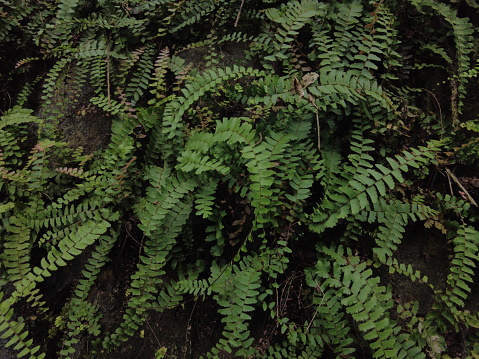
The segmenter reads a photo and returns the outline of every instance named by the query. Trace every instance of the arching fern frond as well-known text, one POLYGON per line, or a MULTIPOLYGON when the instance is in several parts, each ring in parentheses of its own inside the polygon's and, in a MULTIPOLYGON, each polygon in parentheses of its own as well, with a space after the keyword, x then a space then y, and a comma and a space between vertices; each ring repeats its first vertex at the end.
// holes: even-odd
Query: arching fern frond
POLYGON ((29 265, 31 249, 30 236, 30 229, 25 223, 25 219, 11 216, 4 222, 4 228, 8 232, 4 234, 3 252, 0 256, 3 265, 6 269, 6 277, 9 281, 16 282, 28 275, 30 264, 29 265))
POLYGON ((20 351, 18 355, 19 357, 29 355, 29 359, 41 359, 45 358, 45 354, 39 352, 41 346, 33 346, 33 339, 27 339, 29 333, 25 329, 25 324, 24 319, 20 317, 15 320, 14 318, 14 311, 12 305, 12 300, 8 299, 4 299, 4 293, 0 291, 0 300, 2 304, 0 307, 0 331, 2 339, 10 338, 4 347, 9 347, 15 345, 14 348, 20 351))
POLYGON ((381 198, 374 206, 373 210, 367 210, 368 222, 372 223, 377 222, 381 223, 374 236, 377 246, 373 250, 374 254, 377 258, 379 262, 385 263, 387 259, 392 257, 393 253, 397 248, 397 245, 401 242, 406 225, 410 223, 410 221, 425 220, 436 213, 432 208, 418 203, 403 203, 396 200, 388 202, 381 198))
MULTIPOLYGON (((319 15, 322 7, 318 2, 309 0, 300 1, 290 1, 278 9, 274 8, 267 9, 265 12, 266 17, 278 25, 277 32, 272 39, 268 42, 267 51, 271 52, 271 55, 266 56, 264 60, 273 61, 282 61, 288 59, 287 53, 290 48, 295 36, 299 34, 299 30, 307 24, 311 22, 313 18, 319 15)), ((259 39, 261 43, 266 40, 259 39)))
POLYGON ((325 344, 329 345, 337 355, 342 356, 352 355, 355 351, 353 336, 351 334, 351 327, 348 322, 341 300, 340 289, 336 288, 330 287, 325 291, 321 286, 322 280, 318 281, 313 269, 306 272, 306 283, 312 288, 314 288, 313 302, 317 313, 317 318, 309 325, 319 332, 325 344))
POLYGON ((151 180, 151 185, 147 190, 146 197, 138 208, 138 214, 141 222, 139 226, 148 237, 158 231, 164 223, 165 219, 170 215, 170 211, 176 207, 197 185, 193 178, 183 175, 180 173, 174 174, 168 169, 164 168, 152 167, 147 174, 147 178, 151 180))
POLYGON ((182 96, 175 101, 170 102, 165 110, 164 120, 165 124, 163 134, 171 138, 176 135, 180 120, 185 111, 204 94, 213 89, 223 82, 231 79, 235 79, 246 76, 260 76, 261 72, 255 69, 238 66, 224 68, 223 69, 213 70, 207 70, 196 78, 194 82, 186 85, 184 89, 182 89, 182 96))
POLYGON ((41 120, 32 115, 33 110, 23 109, 19 107, 15 107, 5 112, 0 118, 0 141, 1 151, 0 151, 3 163, 0 165, 3 171, 8 171, 16 169, 12 166, 20 165, 21 155, 20 146, 26 139, 28 124, 36 124, 41 123, 41 120))
POLYGON ((344 253, 343 247, 324 249, 324 253, 333 255, 330 260, 319 260, 315 268, 315 275, 319 277, 314 283, 321 282, 321 292, 326 292, 332 288, 336 295, 341 296, 340 303, 357 324, 363 338, 369 342, 374 358, 425 358, 425 354, 410 341, 410 337, 407 333, 399 334, 401 329, 390 316, 388 311, 392 306, 392 296, 390 290, 383 286, 379 286, 379 277, 372 277, 372 271, 365 262, 360 262, 359 257, 353 256, 349 253, 344 253))
POLYGON ((59 266, 65 266, 66 262, 81 254, 84 249, 95 242, 107 229, 111 224, 103 218, 99 217, 94 220, 93 219, 86 222, 79 227, 76 233, 71 233, 60 241, 56 247, 52 247, 45 257, 42 258, 39 266, 32 268, 16 285, 16 291, 12 293, 11 298, 16 299, 29 296, 34 289, 37 282, 41 282, 47 277, 51 276, 52 272, 57 270, 59 266))
POLYGON ((349 183, 337 187, 338 191, 334 193, 328 194, 319 207, 316 208, 311 218, 313 223, 309 226, 312 230, 320 232, 337 224, 338 220, 358 213, 369 206, 376 204, 380 197, 386 196, 388 190, 394 189, 396 181, 400 183, 404 181, 401 173, 408 171, 411 167, 416 168, 433 160, 436 149, 433 144, 431 148, 422 147, 408 151, 404 151, 401 155, 397 155, 393 158, 387 158, 388 166, 377 163, 373 166, 366 160, 361 160, 355 167, 345 166, 343 176, 349 183))
POLYGON ((90 303, 87 299, 91 288, 100 271, 109 259, 108 255, 116 240, 115 236, 105 235, 100 237, 99 242, 92 252, 89 259, 82 272, 83 278, 79 280, 70 301, 66 315, 68 321, 65 330, 63 345, 59 353, 61 357, 66 358, 71 357, 76 351, 76 347, 82 332, 86 331, 91 335, 97 336, 100 332, 100 326, 99 322, 101 316, 98 312, 97 306, 90 303))
MULTIPOLYGON (((131 297, 127 304, 127 308, 123 316, 123 320, 115 331, 107 336, 102 342, 103 347, 110 350, 112 345, 117 345, 124 341, 134 334, 139 327, 145 320, 147 316, 146 310, 150 306, 155 305, 157 299, 156 294, 160 291, 160 286, 163 282, 162 277, 165 273, 164 268, 170 252, 176 242, 177 237, 183 226, 187 220, 192 210, 192 201, 191 196, 182 198, 185 194, 177 191, 176 194, 180 194, 180 198, 174 198, 176 192, 171 192, 172 197, 165 196, 162 207, 169 208, 163 219, 162 225, 155 223, 155 229, 151 228, 153 223, 148 221, 150 237, 149 240, 145 242, 144 253, 141 257, 136 271, 132 276, 132 280, 129 291, 131 297)), ((144 226, 146 221, 145 218, 141 218, 144 226)))
POLYGON ((225 325, 222 335, 223 337, 207 357, 216 358, 220 350, 224 350, 230 353, 234 350, 236 355, 251 356, 255 351, 252 345, 253 341, 249 334, 247 323, 252 318, 250 314, 255 309, 253 305, 257 303, 259 294, 261 272, 260 261, 256 258, 246 258, 237 265, 233 265, 227 280, 223 285, 231 289, 225 291, 225 287, 222 287, 218 294, 214 295, 214 298, 222 308, 218 312, 223 316, 222 321, 225 325), (225 296, 225 292, 230 294, 225 296))
POLYGON ((454 248, 454 256, 451 262, 451 266, 447 280, 447 287, 445 292, 440 299, 442 303, 437 308, 439 314, 457 328, 458 323, 467 322, 473 318, 467 319, 471 315, 464 309, 466 301, 471 294, 474 271, 479 260, 478 251, 479 253, 479 232, 472 227, 463 225, 457 232, 457 234, 453 240, 454 248), (444 305, 448 307, 441 310, 444 305))
POLYGON ((141 55, 139 60, 137 63, 137 67, 131 77, 126 88, 126 96, 133 101, 134 104, 137 103, 148 88, 152 74, 154 66, 152 62, 155 53, 155 49, 153 44, 148 45, 141 55))
POLYGON ((473 26, 467 17, 459 17, 456 9, 449 5, 429 0, 410 0, 421 12, 425 12, 424 7, 428 7, 432 9, 445 19, 451 26, 456 46, 456 58, 457 68, 451 69, 453 73, 456 77, 451 80, 451 104, 453 124, 457 125, 459 120, 458 116, 462 112, 463 104, 462 99, 464 99, 466 92, 466 85, 467 81, 462 75, 468 72, 471 68, 471 54, 474 49, 474 45, 473 36, 475 31, 473 26))
POLYGON ((194 82, 187 83, 181 91, 183 94, 176 99, 169 101, 164 110, 162 123, 155 126, 152 131, 149 151, 151 155, 157 157, 161 156, 166 159, 171 160, 176 148, 184 145, 185 135, 180 128, 184 125, 182 121, 183 116, 189 108, 205 94, 213 90, 222 83, 232 79, 237 79, 246 76, 259 76, 263 73, 258 70, 234 65, 224 69, 208 70, 197 76, 194 82))

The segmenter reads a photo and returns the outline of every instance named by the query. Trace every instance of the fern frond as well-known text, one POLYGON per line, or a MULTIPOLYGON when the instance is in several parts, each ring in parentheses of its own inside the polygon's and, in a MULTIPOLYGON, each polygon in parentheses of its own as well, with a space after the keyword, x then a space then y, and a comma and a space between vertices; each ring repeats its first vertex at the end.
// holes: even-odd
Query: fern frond
POLYGON ((55 64, 50 70, 47 75, 43 85, 43 91, 42 100, 46 106, 52 105, 52 99, 54 96, 55 90, 57 86, 57 83, 61 77, 65 75, 68 65, 72 60, 71 56, 65 56, 58 60, 55 64))
POLYGON ((457 232, 457 236, 453 239, 454 249, 454 256, 451 262, 452 266, 449 270, 450 273, 447 278, 447 288, 445 293, 441 298, 449 307, 455 319, 451 324, 455 325, 457 321, 461 321, 462 317, 460 313, 463 309, 466 301, 470 294, 473 281, 474 271, 479 260, 479 234, 472 226, 462 226, 457 232))
POLYGON ((72 18, 76 8, 78 5, 80 1, 78 0, 60 0, 58 7, 57 16, 57 21, 59 22, 63 22, 67 21, 72 18))
POLYGON ((5 228, 8 233, 4 236, 3 245, 3 252, 0 256, 1 263, 7 270, 7 279, 12 282, 16 282, 27 276, 30 269, 30 261, 31 241, 30 239, 31 231, 26 224, 24 218, 10 216, 4 223, 5 228))
POLYGON ((458 78, 451 81, 452 89, 451 104, 452 110, 453 122, 456 126, 459 120, 458 116, 462 111, 463 104, 462 101, 466 94, 466 82, 462 76, 470 70, 471 66, 471 54, 474 49, 474 45, 473 36, 475 31, 473 26, 467 17, 459 17, 456 9, 449 5, 429 0, 410 0, 419 10, 424 12, 423 7, 430 7, 441 16, 449 23, 453 30, 454 40, 456 44, 456 52, 457 70, 453 69, 454 73, 458 78), (454 83, 458 80, 458 84, 454 83))
POLYGON ((77 302, 71 303, 74 305, 68 316, 68 321, 66 325, 67 329, 67 333, 64 340, 62 342, 62 348, 58 353, 60 358, 72 358, 76 351, 75 347, 79 342, 81 337, 86 335, 85 332, 92 336, 98 336, 100 333, 101 326, 99 322, 101 318, 101 314, 98 313, 98 308, 90 303, 85 301, 77 302))
POLYGON ((231 79, 235 79, 246 76, 261 76, 262 72, 258 70, 250 68, 246 68, 234 65, 236 66, 216 70, 207 70, 196 78, 196 81, 186 85, 184 89, 182 89, 182 96, 175 101, 170 102, 165 109, 164 119, 165 125, 162 133, 171 139, 176 135, 177 137, 181 118, 188 108, 204 94, 212 90, 223 82, 231 79))
POLYGON ((182 90, 182 95, 168 102, 164 110, 162 123, 155 126, 152 131, 149 151, 152 158, 161 156, 168 161, 175 157, 174 154, 179 147, 184 145, 185 135, 181 128, 183 126, 182 119, 187 110, 206 93, 213 90, 222 83, 229 80, 240 78, 246 76, 260 76, 263 72, 250 68, 246 68, 236 65, 231 68, 212 70, 207 70, 201 75, 197 76, 196 81, 186 84, 182 90))
POLYGON ((218 185, 219 179, 213 179, 209 181, 211 182, 205 184, 199 191, 196 196, 195 201, 195 206, 197 215, 202 216, 204 219, 210 217, 213 213, 213 208, 215 199, 214 195, 216 191, 218 185))
POLYGON ((284 60, 288 58, 286 53, 294 39, 295 36, 299 34, 299 30, 307 24, 311 22, 314 17, 319 15, 321 7, 320 4, 315 1, 307 0, 300 1, 290 1, 279 9, 273 8, 267 9, 265 12, 266 17, 275 23, 279 24, 278 27, 277 32, 271 42, 271 43, 265 48, 274 53, 265 57, 265 60, 271 61, 284 60))
MULTIPOLYGON (((56 237, 60 238, 62 236, 60 232, 61 232, 63 228, 67 231, 74 230, 75 225, 79 224, 85 220, 96 217, 101 210, 101 204, 86 201, 76 205, 70 204, 73 202, 78 200, 81 196, 85 196, 87 192, 80 190, 76 191, 72 190, 56 201, 43 209, 38 211, 37 214, 32 222, 33 227, 37 230, 41 228, 48 229, 52 229, 56 232, 51 233, 47 232, 39 241, 39 243, 47 242, 56 237)), ((54 239, 52 243, 57 243, 54 239)), ((90 193, 94 190, 92 187, 90 193)))
POLYGON ((0 153, 2 159, 0 165, 2 169, 2 172, 14 170, 16 166, 20 164, 22 155, 22 151, 20 151, 20 145, 26 140, 27 134, 27 130, 26 125, 33 123, 34 124, 41 123, 41 120, 32 115, 33 110, 26 109, 16 106, 15 107, 5 112, 0 118, 0 143, 1 149, 0 153))
POLYGON ((271 204, 271 198, 274 198, 272 186, 273 186, 275 161, 278 161, 284 151, 289 144, 291 138, 288 134, 275 133, 271 133, 268 137, 263 140, 259 145, 255 146, 248 145, 242 149, 242 157, 248 159, 246 166, 250 174, 250 179, 252 183, 250 186, 251 194, 251 205, 255 208, 256 220, 259 224, 267 221, 267 213, 271 211, 277 206, 271 204))
POLYGON ((330 29, 325 29, 332 32, 332 38, 324 33, 316 33, 313 38, 315 47, 315 53, 318 59, 322 59, 320 65, 328 69, 341 67, 353 56, 349 53, 356 50, 356 41, 361 35, 357 28, 363 11, 363 7, 360 1, 352 1, 344 3, 337 3, 330 6, 329 11, 326 18, 334 19, 334 24, 330 29), (326 46, 321 46, 324 42, 326 46))
POLYGON ((161 50, 154 65, 154 73, 152 77, 153 82, 149 83, 151 88, 150 93, 154 95, 156 99, 149 100, 150 105, 154 104, 158 101, 165 98, 166 89, 165 78, 170 59, 170 51, 168 47, 161 50))
POLYGON ((162 5, 172 2, 172 0, 153 0, 151 1, 143 2, 136 5, 133 11, 138 14, 143 13, 143 12, 147 14, 150 12, 159 11, 162 9, 162 5))
MULTIPOLYGON (((176 242, 177 237, 183 226, 187 220, 192 210, 192 202, 191 198, 184 199, 180 202, 176 199, 169 197, 179 203, 175 205, 167 204, 168 212, 164 219, 162 226, 155 229, 155 231, 145 243, 144 250, 144 255, 140 256, 137 272, 132 275, 132 280, 129 291, 132 296, 128 302, 128 306, 123 317, 123 320, 114 333, 110 334, 102 343, 104 348, 108 349, 113 345, 117 345, 126 340, 128 337, 133 335, 146 318, 146 310, 149 306, 154 305, 159 288, 163 281, 162 277, 165 273, 164 268, 169 253, 176 242)), ((168 196, 164 198, 168 201, 168 196)), ((141 219, 145 222, 144 218, 141 219)))
POLYGON ((62 347, 59 353, 61 357, 67 358, 71 357, 76 351, 75 345, 79 342, 80 334, 86 330, 90 334, 94 336, 98 336, 100 332, 100 326, 99 321, 101 317, 96 306, 88 302, 87 298, 91 288, 100 271, 109 259, 108 255, 114 244, 116 239, 114 236, 105 235, 100 237, 99 242, 92 252, 82 272, 83 278, 80 279, 73 293, 68 306, 68 312, 64 315, 69 319, 65 329, 64 339, 62 342, 62 347))
MULTIPOLYGON (((379 106, 385 109, 391 109, 391 101, 378 83, 356 75, 354 71, 346 72, 338 70, 327 73, 321 73, 320 79, 321 84, 317 86, 312 86, 307 89, 316 99, 316 105, 320 108, 324 108, 330 103, 340 104, 346 108, 346 102, 356 105, 360 101, 364 101, 366 96, 377 102, 379 106)), ((375 111, 371 110, 372 114, 375 111)))
POLYGON ((24 85, 24 86, 20 92, 17 97, 16 105, 21 106, 19 107, 24 107, 26 102, 33 92, 35 88, 36 85, 42 80, 42 76, 37 76, 35 79, 28 83, 24 85))
POLYGON ((411 221, 415 221, 419 219, 425 220, 436 213, 432 208, 419 203, 402 203, 396 200, 388 202, 381 198, 374 206, 373 210, 367 210, 368 220, 371 223, 377 222, 381 223, 376 232, 374 238, 378 246, 373 249, 374 254, 381 263, 385 263, 392 256, 398 245, 401 241, 405 230, 405 226, 411 221))
POLYGON ((122 111, 123 107, 121 103, 102 94, 98 94, 100 95, 93 97, 90 99, 91 103, 97 106, 106 112, 115 115, 122 111))
POLYGON ((432 289, 434 289, 434 286, 428 282, 428 277, 424 275, 418 270, 413 268, 412 264, 407 264, 399 263, 397 259, 390 257, 380 263, 387 266, 389 270, 389 273, 393 274, 394 273, 398 273, 405 276, 409 278, 414 282, 425 283, 432 289))
POLYGON ((147 190, 146 198, 139 208, 139 216, 140 222, 139 226, 144 232, 148 236, 159 230, 172 209, 173 209, 196 187, 197 183, 190 177, 185 176, 180 173, 172 174, 170 170, 156 167, 152 167, 146 177, 151 180, 151 185, 147 190))
POLYGON ((341 296, 338 289, 330 287, 326 291, 320 286, 320 282, 315 278, 314 271, 306 271, 306 281, 309 286, 313 288, 315 292, 313 299, 317 313, 317 319, 310 323, 310 327, 317 331, 325 343, 333 348, 334 352, 339 356, 347 356, 352 355, 355 351, 353 338, 351 334, 352 329, 346 318, 341 301, 341 296))
POLYGON ((252 356, 255 351, 252 346, 253 340, 249 335, 249 331, 247 323, 251 318, 250 314, 254 309, 253 305, 257 303, 259 293, 261 272, 257 258, 246 258, 242 262, 233 266, 227 280, 223 285, 234 290, 216 289, 219 293, 213 297, 222 308, 218 312, 223 316, 222 321, 225 325, 223 332, 223 337, 212 351, 208 355, 208 357, 216 357, 221 349, 231 353, 235 348, 235 355, 252 356))
POLYGON ((379 285, 379 277, 372 277, 372 271, 365 262, 360 262, 359 258, 345 253, 343 258, 343 247, 338 247, 337 251, 328 249, 323 252, 333 254, 332 262, 319 260, 316 266, 316 275, 324 279, 321 286, 322 292, 326 292, 330 288, 338 288, 337 294, 341 296, 340 303, 358 324, 358 328, 365 339, 370 343, 370 347, 373 351, 373 357, 384 358, 426 358, 423 352, 411 342, 408 334, 399 334, 401 329, 390 316, 388 311, 392 306, 392 296, 390 290, 379 285))
POLYGON ((0 291, 0 299, 1 303, 0 310, 0 331, 2 339, 9 339, 5 346, 6 347, 14 345, 14 349, 20 351, 17 356, 21 357, 29 354, 29 359, 41 359, 45 358, 45 354, 39 352, 41 346, 33 346, 33 339, 27 339, 29 333, 25 329, 25 321, 20 317, 15 320, 14 318, 14 311, 12 307, 12 300, 3 298, 4 293, 0 291))
POLYGON ((171 22, 173 26, 170 25, 168 32, 171 33, 175 33, 186 27, 199 22, 203 18, 212 13, 217 6, 216 1, 209 0, 205 0, 198 3, 196 3, 195 6, 182 6, 184 2, 179 2, 170 7, 168 11, 172 14, 163 21, 171 22))
POLYGON ((81 168, 72 168, 62 167, 60 168, 59 168, 54 169, 58 172, 69 175, 70 176, 84 179, 84 178, 88 177, 88 172, 85 172, 84 174, 84 170, 81 168))
POLYGON ((207 155, 203 155, 200 153, 186 150, 182 154, 178 160, 179 164, 178 164, 177 168, 185 172, 190 172, 194 171, 195 174, 198 175, 205 172, 215 171, 225 175, 229 172, 229 168, 220 161, 211 158, 207 155))
POLYGON ((152 62, 155 53, 154 44, 147 46, 141 55, 139 60, 137 63, 137 68, 133 74, 126 88, 126 94, 127 98, 132 99, 133 104, 137 103, 148 88, 154 66, 152 62))
POLYGON ((312 230, 320 232, 337 224, 340 219, 345 218, 349 215, 354 215, 371 205, 377 202, 380 197, 386 196, 386 191, 394 188, 396 181, 400 183, 404 181, 401 173, 408 171, 410 167, 417 168, 422 164, 428 163, 434 159, 434 154, 436 150, 433 145, 433 148, 422 147, 408 151, 404 151, 401 155, 397 155, 393 158, 387 158, 389 167, 377 163, 371 169, 368 161, 362 161, 352 169, 354 177, 347 176, 349 180, 347 185, 341 185, 336 193, 328 195, 326 199, 322 202, 319 208, 316 208, 311 218, 314 222, 309 226, 312 230))
MULTIPOLYGON (((95 220, 90 220, 82 224, 78 229, 76 233, 71 233, 59 241, 57 246, 50 249, 45 257, 42 258, 39 266, 33 267, 16 285, 16 291, 12 293, 11 298, 17 300, 22 297, 31 297, 35 292, 36 283, 42 281, 47 277, 51 276, 52 272, 57 270, 59 266, 66 266, 66 262, 81 254, 84 249, 95 242, 107 229, 111 224, 100 217, 95 220)), ((38 298, 33 303, 35 304, 38 302, 38 298)))

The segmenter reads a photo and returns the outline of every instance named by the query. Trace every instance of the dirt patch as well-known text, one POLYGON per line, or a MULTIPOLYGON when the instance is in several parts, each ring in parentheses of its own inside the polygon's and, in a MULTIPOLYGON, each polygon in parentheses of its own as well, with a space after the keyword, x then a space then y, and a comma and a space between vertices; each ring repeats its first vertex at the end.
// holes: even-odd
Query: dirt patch
POLYGON ((92 88, 85 85, 80 87, 72 80, 78 77, 76 73, 77 70, 75 65, 71 65, 70 69, 58 79, 55 89, 47 101, 42 104, 36 114, 40 118, 46 119, 47 124, 55 127, 59 139, 68 143, 69 147, 75 149, 82 147, 85 154, 89 154, 98 149, 105 147, 109 142, 111 130, 111 119, 110 115, 92 104, 89 99, 96 95, 92 88))
POLYGON ((69 147, 74 148, 82 147, 85 154, 89 154, 100 148, 104 147, 108 144, 110 139, 111 119, 109 115, 97 109, 90 107, 89 112, 78 111, 78 112, 68 117, 61 120, 58 127, 61 132, 62 139, 68 143, 69 147))
MULTIPOLYGON (((152 312, 145 323, 132 338, 111 352, 98 355, 90 356, 85 352, 79 357, 105 359, 113 358, 132 359, 155 358, 155 353, 161 349, 165 359, 195 359, 207 353, 220 340, 223 327, 216 302, 210 300, 204 301, 187 300, 183 305, 160 312, 152 312)), ((103 320, 104 325, 110 327, 118 324, 118 318, 107 316, 108 320, 103 320)), ((223 352, 217 358, 222 359, 235 358, 233 354, 223 352)), ((121 310, 117 301, 112 310, 118 314, 121 310)))
POLYGON ((225 42, 220 47, 202 46, 187 48, 179 51, 175 54, 177 55, 185 60, 187 64, 190 63, 194 64, 194 68, 199 70, 200 72, 213 66, 220 67, 226 67, 236 65, 257 68, 258 66, 258 60, 255 58, 249 58, 246 54, 251 44, 247 42, 225 42))
MULTIPOLYGON (((429 283, 439 290, 444 290, 446 283, 446 279, 449 267, 448 255, 450 249, 448 245, 446 237, 440 231, 436 230, 426 229, 421 223, 410 227, 404 235, 404 239, 396 251, 394 256, 400 263, 409 264, 416 270, 420 271, 421 275, 427 276, 429 283)), ((416 300, 420 302, 419 315, 425 315, 431 308, 434 302, 434 292, 427 284, 412 281, 411 279, 399 274, 394 274, 387 277, 393 287, 393 291, 400 303, 404 303, 416 300)))

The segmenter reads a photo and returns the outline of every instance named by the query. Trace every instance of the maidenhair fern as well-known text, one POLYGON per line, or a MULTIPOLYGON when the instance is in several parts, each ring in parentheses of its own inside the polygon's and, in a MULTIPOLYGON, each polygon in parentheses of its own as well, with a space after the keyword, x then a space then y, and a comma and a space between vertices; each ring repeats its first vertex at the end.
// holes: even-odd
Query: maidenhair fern
POLYGON ((252 319, 251 315, 255 308, 254 306, 260 299, 260 292, 261 262, 256 258, 244 258, 238 265, 234 265, 230 270, 229 280, 222 283, 223 287, 216 289, 212 288, 219 293, 213 296, 214 298, 222 308, 217 312, 223 316, 222 321, 225 325, 223 333, 223 337, 212 351, 211 357, 216 357, 221 349, 231 352, 235 347, 236 354, 245 357, 252 355, 255 351, 252 345, 254 340, 250 335, 250 331, 248 327, 248 322, 252 319))
POLYGON ((272 61, 281 61, 286 64, 290 57, 287 53, 291 50, 291 46, 294 41, 294 37, 299 34, 299 30, 309 23, 311 23, 313 18, 320 15, 325 6, 315 1, 294 1, 283 5, 280 9, 272 8, 265 10, 266 17, 274 23, 278 28, 276 33, 265 34, 265 38, 258 41, 267 44, 267 48, 272 54, 266 57, 265 60, 272 61))
POLYGON ((377 163, 373 165, 370 161, 372 157, 367 152, 375 149, 367 144, 371 143, 363 138, 361 143, 352 143, 352 151, 357 152, 349 158, 353 166, 344 165, 342 174, 336 178, 332 179, 336 184, 336 192, 325 193, 325 198, 313 214, 311 228, 316 231, 321 232, 336 225, 340 219, 355 215, 369 208, 374 208, 380 197, 387 197, 389 191, 394 189, 396 182, 403 183, 402 172, 408 171, 410 167, 418 167, 422 164, 427 163, 433 159, 435 148, 428 148, 414 149, 410 152, 406 151, 401 155, 397 155, 393 158, 388 158, 388 166, 377 163))
POLYGON ((456 58, 454 64, 455 68, 451 69, 452 74, 457 77, 451 81, 451 100, 452 120, 456 126, 459 120, 459 115, 462 111, 463 101, 466 91, 466 83, 462 75, 471 69, 471 54, 473 51, 474 43, 473 39, 474 29, 468 18, 463 18, 459 17, 456 10, 444 4, 426 0, 416 1, 412 1, 412 3, 422 11, 427 7, 431 8, 446 20, 451 26, 456 46, 456 58))
POLYGON ((467 326, 474 325, 475 320, 467 315, 466 313, 462 313, 465 303, 471 292, 472 275, 478 261, 477 253, 478 253, 477 243, 478 233, 474 228, 468 226, 464 226, 457 231, 457 236, 453 239, 454 251, 454 256, 451 262, 451 266, 447 280, 447 287, 445 292, 441 297, 441 302, 449 308, 441 312, 445 319, 453 325, 457 325, 465 320, 467 326))
POLYGON ((379 278, 372 276, 372 270, 356 256, 344 255, 343 247, 333 248, 323 249, 324 253, 331 255, 330 260, 319 260, 313 272, 319 278, 311 277, 310 282, 311 287, 318 288, 323 294, 333 290, 333 295, 340 298, 337 304, 345 308, 346 313, 350 314, 357 325, 365 340, 371 342, 370 346, 373 351, 373 357, 388 358, 425 358, 425 354, 411 343, 408 334, 399 334, 400 328, 389 315, 388 311, 392 306, 392 294, 385 286, 378 286, 379 278), (318 287, 318 280, 323 284, 318 287))
POLYGON ((477 73, 474 17, 478 7, 475 1, 440 3, 428 0, 319 2, 311 0, 131 1, 96 2, 73 0, 14 5, 0 0, 0 60, 8 71, 2 96, 7 100, 0 121, 0 335, 19 357, 42 358, 47 357, 120 356, 136 338, 154 334, 156 347, 141 356, 177 355, 151 328, 156 314, 188 307, 188 303, 204 301, 213 311, 217 334, 194 355, 207 358, 223 357, 300 358, 340 357, 417 358, 455 356, 453 340, 461 341, 463 356, 477 357, 477 311, 472 307, 478 251, 476 164, 478 153, 476 112, 465 107, 477 73), (445 277, 435 282, 428 276, 432 269, 399 260, 412 230, 421 226, 449 252, 445 277), (56 128, 88 127, 91 119, 109 128, 110 143, 86 154, 64 142, 56 128), (97 286, 110 286, 101 276, 113 266, 122 282, 113 316, 103 310, 97 286), (421 298, 401 298, 400 281, 412 282, 430 291, 429 305, 421 298), (50 292, 51 283, 71 268, 74 277, 59 294, 50 292), (427 82, 431 68, 438 71, 433 86, 427 82))
POLYGON ((389 204, 383 199, 373 205, 373 210, 368 212, 368 222, 378 222, 382 224, 376 230, 374 238, 377 245, 373 250, 374 254, 380 262, 385 262, 387 258, 391 258, 399 243, 401 243, 406 225, 411 221, 426 220, 436 212, 430 207, 416 203, 401 203, 397 201, 393 201, 389 204))

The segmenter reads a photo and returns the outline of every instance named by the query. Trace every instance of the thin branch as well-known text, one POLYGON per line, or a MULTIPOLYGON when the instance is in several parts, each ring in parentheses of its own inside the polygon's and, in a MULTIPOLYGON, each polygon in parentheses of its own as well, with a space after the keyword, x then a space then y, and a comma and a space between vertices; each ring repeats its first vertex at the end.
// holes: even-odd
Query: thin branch
POLYGON ((235 27, 239 26, 238 25, 239 20, 241 15, 242 10, 245 0, 242 0, 238 13, 236 19, 234 26, 235 27))
POLYGON ((110 78, 110 45, 108 45, 107 50, 107 56, 106 60, 107 66, 106 70, 107 82, 107 93, 108 104, 109 108, 111 105, 111 97, 110 78))
POLYGON ((474 199, 473 198, 466 189, 460 182, 456 176, 447 168, 445 169, 448 176, 449 177, 458 185, 463 192, 469 202, 475 206, 478 206, 474 199))

